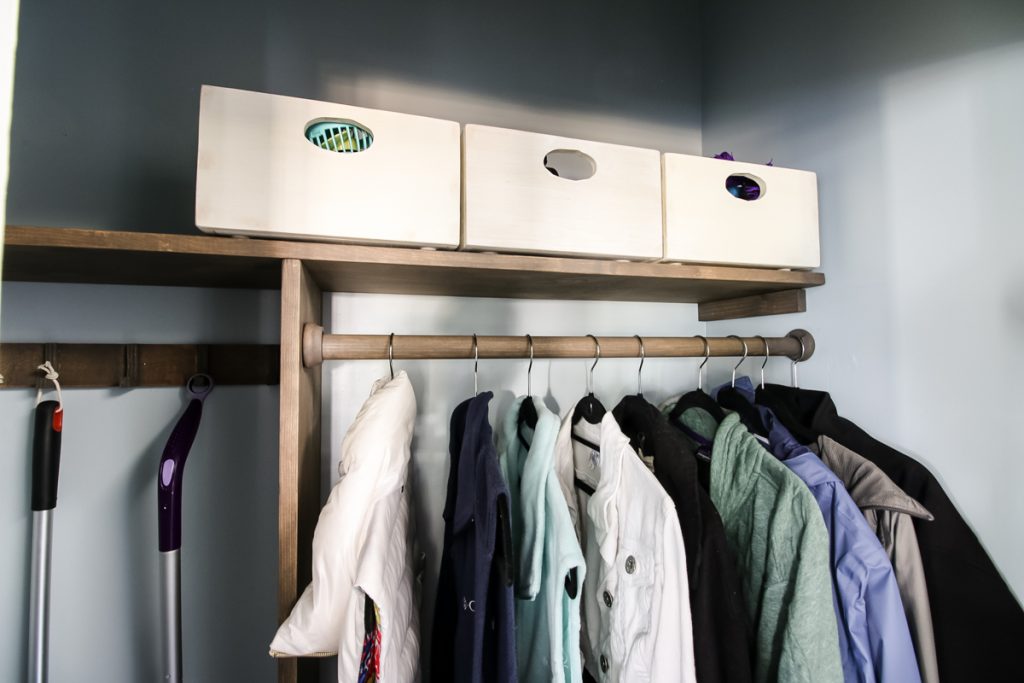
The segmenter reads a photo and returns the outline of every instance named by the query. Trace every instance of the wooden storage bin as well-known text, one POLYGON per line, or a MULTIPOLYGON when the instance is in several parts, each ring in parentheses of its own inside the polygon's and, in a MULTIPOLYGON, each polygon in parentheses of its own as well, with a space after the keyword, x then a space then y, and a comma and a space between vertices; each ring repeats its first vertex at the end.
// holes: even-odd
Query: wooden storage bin
POLYGON ((670 261, 791 268, 815 268, 820 265, 817 190, 816 175, 812 172, 678 154, 664 154, 665 258, 670 261), (761 189, 760 198, 749 201, 733 196, 726 187, 727 179, 734 174, 756 180, 761 189))
POLYGON ((201 97, 196 198, 196 224, 202 230, 216 233, 453 248, 458 247, 460 224, 460 128, 456 122, 296 98, 203 85, 201 97), (341 153, 320 147, 306 138, 307 127, 322 121, 355 123, 372 134, 373 141, 365 151, 341 153))
POLYGON ((478 125, 465 125, 463 148, 463 215, 462 248, 538 254, 589 256, 638 260, 654 260, 662 257, 662 226, 660 160, 658 151, 478 125), (553 160, 557 157, 591 174, 588 178, 575 180, 554 175, 544 164, 550 155, 550 164, 566 168, 553 160))

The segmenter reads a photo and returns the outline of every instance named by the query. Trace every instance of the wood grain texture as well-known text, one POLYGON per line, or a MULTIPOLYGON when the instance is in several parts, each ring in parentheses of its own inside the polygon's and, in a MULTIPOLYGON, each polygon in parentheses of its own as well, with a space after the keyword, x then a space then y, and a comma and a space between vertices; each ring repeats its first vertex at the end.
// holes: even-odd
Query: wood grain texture
POLYGON ((275 232, 282 236, 323 241, 338 240, 377 244, 384 242, 455 248, 459 243, 461 190, 461 131, 458 122, 332 103, 204 85, 200 100, 195 224, 214 232, 260 236, 275 232), (303 136, 308 123, 319 120, 350 120, 373 131, 373 145, 363 153, 340 154, 318 148, 303 136))
MULTIPOLYGON (((301 592, 310 581, 312 537, 320 507, 321 422, 321 368, 304 368, 302 361, 302 331, 305 323, 321 323, 322 296, 320 290, 298 260, 286 259, 282 265, 281 292, 281 345, 279 487, 279 623, 287 617, 301 592)), ((315 683, 318 667, 315 659, 292 659, 279 660, 278 679, 281 683, 315 683)))
MULTIPOLYGON (((474 357, 472 336, 395 335, 392 347, 394 359, 470 359, 474 357)), ((711 356, 742 356, 745 341, 749 357, 765 356, 766 344, 771 356, 783 356, 795 359, 802 355, 799 339, 788 337, 746 337, 741 340, 727 337, 712 337, 707 340, 711 356)), ((322 359, 329 360, 388 359, 389 335, 338 335, 324 334, 322 340, 322 359)), ((533 336, 534 358, 594 358, 596 350, 594 341, 587 336, 533 336)), ((705 353, 704 341, 696 337, 643 337, 645 357, 703 357, 705 353)), ((529 345, 524 336, 477 336, 477 351, 480 359, 520 359, 529 357, 529 345)), ((640 358, 640 344, 635 337, 598 337, 602 358, 640 358)), ((813 337, 809 343, 805 338, 805 348, 813 349, 813 337)))
POLYGON ((820 264, 817 177, 813 172, 745 162, 730 161, 690 155, 664 153, 665 256, 667 260, 769 267, 817 268, 820 264), (732 195, 726 187, 726 180, 732 173, 756 179, 762 190, 758 200, 745 201, 732 195))
POLYGON ((517 252, 661 260, 663 253, 661 154, 654 150, 479 125, 467 124, 464 131, 462 246, 475 250, 488 249, 517 252), (558 150, 576 152, 590 158, 581 165, 592 166, 593 176, 578 180, 553 175, 543 164, 549 153, 558 150))
POLYGON ((323 291, 519 298, 674 302, 699 303, 823 285, 825 280, 823 273, 720 266, 627 262, 578 258, 436 251, 408 248, 309 243, 273 240, 10 226, 7 231, 4 276, 7 280, 259 288, 278 288, 281 259, 300 259, 323 291))
POLYGON ((60 375, 59 380, 63 388, 148 387, 183 386, 191 375, 201 372, 211 375, 217 385, 271 385, 279 383, 279 348, 275 345, 49 344, 38 343, 8 343, 0 345, 0 373, 6 381, 0 388, 38 387, 42 374, 36 368, 48 359, 60 375))
POLYGON ((707 322, 770 315, 806 312, 806 292, 801 288, 782 291, 700 303, 698 307, 698 320, 707 322))

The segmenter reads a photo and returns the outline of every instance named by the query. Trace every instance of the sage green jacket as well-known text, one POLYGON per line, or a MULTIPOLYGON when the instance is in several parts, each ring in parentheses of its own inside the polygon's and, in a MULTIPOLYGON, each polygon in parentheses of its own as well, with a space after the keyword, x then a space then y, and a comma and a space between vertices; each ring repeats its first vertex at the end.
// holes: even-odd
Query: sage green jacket
MULTIPOLYGON (((794 683, 823 683, 843 681, 830 569, 828 533, 816 501, 802 481, 768 451, 749 433, 736 414, 729 414, 714 433, 710 477, 710 495, 724 522, 727 540, 736 557, 748 613, 753 619, 755 680, 794 683)), ((687 411, 681 418, 693 430, 706 433, 710 425, 700 409, 687 411)))

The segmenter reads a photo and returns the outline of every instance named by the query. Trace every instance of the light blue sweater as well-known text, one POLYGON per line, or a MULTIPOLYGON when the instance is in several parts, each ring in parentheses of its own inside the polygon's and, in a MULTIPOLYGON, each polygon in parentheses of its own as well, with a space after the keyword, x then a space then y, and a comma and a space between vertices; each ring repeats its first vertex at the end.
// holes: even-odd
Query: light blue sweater
POLYGON ((582 670, 580 651, 580 596, 585 573, 584 559, 567 506, 553 469, 555 443, 560 424, 558 417, 546 408, 540 398, 519 397, 506 415, 498 435, 500 464, 510 492, 512 534, 514 545, 518 675, 522 683, 582 683, 582 670), (523 434, 530 446, 526 449, 517 435, 517 416, 524 400, 532 400, 538 416, 535 433, 524 426, 523 434), (573 569, 577 571, 576 597, 570 597, 566 588, 566 576, 573 569))

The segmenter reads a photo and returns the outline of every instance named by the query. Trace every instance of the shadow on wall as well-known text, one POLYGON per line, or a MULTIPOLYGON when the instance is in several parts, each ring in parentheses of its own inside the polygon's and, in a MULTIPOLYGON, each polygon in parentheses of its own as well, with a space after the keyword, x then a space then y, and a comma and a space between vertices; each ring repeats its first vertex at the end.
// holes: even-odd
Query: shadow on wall
POLYGON ((894 73, 1024 41, 1024 4, 1016 0, 983 0, 966 4, 957 0, 909 0, 898 3, 874 0, 852 4, 818 3, 795 0, 767 3, 742 0, 726 3, 702 3, 702 119, 716 126, 728 126, 734 117, 764 116, 766 109, 799 110, 803 103, 828 104, 832 92, 853 90, 855 85, 876 83, 880 74, 894 73))
MULTIPOLYGON (((842 412, 878 437, 919 459, 935 473, 975 530, 1019 596, 1024 588, 1024 553, 1011 522, 1022 518, 1024 504, 1016 490, 1022 470, 997 430, 978 430, 976 425, 1011 424, 1021 410, 1019 349, 1022 239, 1018 202, 1024 141, 1019 113, 1024 107, 1024 4, 1016 1, 882 3, 875 0, 853 5, 783 1, 769 6, 743 1, 705 6, 705 52, 703 147, 710 152, 726 146, 744 159, 774 158, 779 165, 813 169, 819 176, 822 264, 830 284, 808 293, 808 314, 766 320, 762 329, 771 334, 801 325, 813 331, 821 346, 801 374, 804 386, 830 390, 842 412), (962 359, 954 358, 957 349, 975 349, 962 359)), ((709 335, 740 332, 758 321, 709 324, 709 335)))
POLYGON ((11 223, 194 233, 193 217, 199 88, 204 83, 394 109, 419 114, 634 144, 656 144, 675 151, 699 152, 699 46, 697 0, 661 1, 625 12, 616 3, 544 3, 534 0, 501 7, 488 4, 318 0, 299 3, 202 2, 187 0, 172 5, 121 0, 94 7, 66 0, 23 4, 15 88, 8 215, 11 223))

